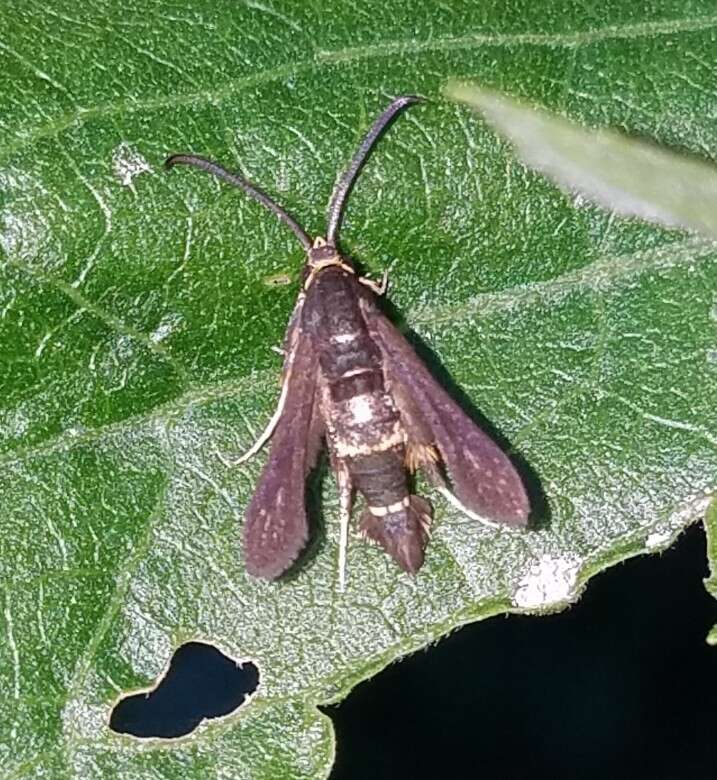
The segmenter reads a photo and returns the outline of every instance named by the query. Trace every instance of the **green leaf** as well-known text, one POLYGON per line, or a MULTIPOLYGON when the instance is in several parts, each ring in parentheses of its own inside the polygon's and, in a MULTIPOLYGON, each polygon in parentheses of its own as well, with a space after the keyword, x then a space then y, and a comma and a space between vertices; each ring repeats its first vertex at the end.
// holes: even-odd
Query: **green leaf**
POLYGON ((525 163, 547 175, 568 191, 575 191, 624 216, 636 216, 671 227, 683 227, 701 232, 712 238, 717 238, 717 168, 712 164, 689 158, 640 140, 607 129, 589 130, 550 113, 526 106, 503 95, 471 85, 450 83, 444 91, 446 96, 480 110, 493 126, 513 143, 525 163))
POLYGON ((0 574, 3 584, 1 761, 9 777, 317 777, 328 773, 334 749, 331 725, 315 706, 342 698, 358 681, 463 623, 507 611, 554 610, 574 599, 591 575, 619 560, 666 546, 705 510, 717 467, 715 394, 717 251, 712 243, 625 219, 570 200, 521 164, 475 116, 437 97, 447 79, 470 77, 588 125, 616 128, 704 159, 715 146, 712 3, 604 3, 594 12, 585 4, 368 3, 330 7, 264 3, 94 4, 90 12, 52 0, 5 10, 0 38, 0 77, 5 110, 0 121, 0 321, 1 367, 0 574), (241 564, 240 521, 264 457, 232 470, 225 461, 243 451, 269 418, 277 398, 280 361, 270 348, 279 343, 297 291, 302 254, 291 234, 257 204, 195 171, 162 172, 161 163, 171 152, 194 151, 236 167, 279 199, 313 235, 321 229, 330 189, 367 125, 395 94, 416 93, 434 99, 409 111, 380 143, 352 196, 342 245, 372 276, 390 270, 390 299, 403 320, 525 464, 537 495, 537 528, 523 534, 481 528, 438 501, 426 566, 415 579, 402 575, 380 551, 351 538, 347 593, 336 590, 336 497, 331 478, 324 478, 319 523, 301 569, 286 581, 268 584, 248 579, 241 564), (258 694, 234 717, 204 724, 190 737, 173 743, 141 742, 109 732, 107 716, 120 693, 153 684, 178 644, 199 637, 259 666, 258 694))
MULTIPOLYGON (((704 580, 705 587, 710 594, 717 599, 717 501, 713 499, 707 508, 705 514, 704 525, 707 537, 707 553, 710 571, 710 576, 704 580)), ((717 623, 710 631, 707 636, 707 642, 711 645, 717 645, 717 623)))

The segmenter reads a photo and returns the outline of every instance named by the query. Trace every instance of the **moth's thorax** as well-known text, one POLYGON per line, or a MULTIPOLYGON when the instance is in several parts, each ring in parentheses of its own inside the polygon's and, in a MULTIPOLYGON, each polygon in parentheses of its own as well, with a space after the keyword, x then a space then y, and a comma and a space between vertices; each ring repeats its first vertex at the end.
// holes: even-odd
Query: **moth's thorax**
POLYGON ((359 302, 359 285, 354 276, 337 267, 333 266, 321 270, 307 290, 302 317, 302 326, 310 336, 314 347, 318 351, 321 370, 330 383, 349 377, 347 373, 365 369, 378 369, 381 365, 380 352, 368 332, 359 302))

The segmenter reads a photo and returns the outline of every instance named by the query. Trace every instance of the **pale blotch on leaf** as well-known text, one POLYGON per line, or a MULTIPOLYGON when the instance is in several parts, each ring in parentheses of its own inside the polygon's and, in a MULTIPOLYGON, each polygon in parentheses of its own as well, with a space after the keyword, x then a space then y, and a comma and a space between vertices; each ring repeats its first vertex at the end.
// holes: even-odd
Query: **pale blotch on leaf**
POLYGON ((176 313, 171 313, 162 317, 159 323, 153 332, 149 336, 150 340, 155 343, 159 343, 165 339, 180 326, 183 320, 182 316, 176 313))
POLYGON ((112 167, 114 174, 123 186, 131 187, 133 179, 140 174, 150 172, 151 167, 144 157, 133 147, 128 142, 122 142, 114 151, 112 155, 112 167))
MULTIPOLYGON (((57 260, 56 252, 51 251, 47 240, 48 232, 47 225, 37 204, 37 199, 47 194, 40 182, 23 171, 7 169, 0 171, 0 191, 3 207, 0 211, 0 250, 11 260, 35 264, 39 259, 44 268, 50 270, 57 260)), ((6 308, 5 294, 14 296, 14 291, 9 288, 0 292, 0 311, 6 308)))
POLYGON ((667 530, 654 531, 649 534, 645 542, 645 546, 649 550, 660 548, 665 546, 671 541, 674 531, 673 529, 665 529, 667 530))
POLYGON ((0 435, 4 440, 21 438, 29 429, 32 421, 24 405, 20 405, 16 407, 0 411, 0 435))
POLYGON ((553 556, 549 554, 543 554, 538 560, 533 562, 527 572, 521 579, 513 599, 515 605, 524 608, 537 608, 563 602, 570 599, 574 596, 577 579, 582 563, 578 558, 566 556, 553 556))

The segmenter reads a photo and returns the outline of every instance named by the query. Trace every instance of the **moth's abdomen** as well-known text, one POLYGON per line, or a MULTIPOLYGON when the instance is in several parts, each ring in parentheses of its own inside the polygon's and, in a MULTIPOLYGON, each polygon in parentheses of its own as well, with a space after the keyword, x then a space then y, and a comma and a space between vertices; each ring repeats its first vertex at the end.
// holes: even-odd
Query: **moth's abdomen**
POLYGON ((404 571, 415 574, 423 564, 424 549, 427 543, 432 511, 429 503, 419 496, 409 495, 406 479, 405 449, 402 444, 386 450, 352 458, 347 461, 353 483, 364 496, 368 505, 361 518, 360 527, 362 533, 389 553, 404 571))
POLYGON ((333 421, 329 433, 332 447, 336 455, 341 458, 354 458, 375 453, 382 453, 397 446, 403 449, 404 435, 400 422, 400 418, 391 398, 381 389, 369 389, 362 392, 350 392, 352 390, 374 387, 380 383, 382 388, 382 376, 370 377, 368 371, 363 375, 356 375, 350 378, 355 381, 337 386, 328 386, 328 405, 331 409, 333 421), (338 401, 333 397, 338 389, 338 401))
POLYGON ((353 484, 365 497, 368 505, 377 517, 382 517, 408 506, 408 493, 406 479, 406 470, 404 462, 404 448, 401 444, 381 451, 376 451, 351 458, 348 464, 353 484))
POLYGON ((361 533, 382 547, 397 563, 404 571, 414 574, 421 568, 424 560, 424 551, 428 541, 432 512, 430 504, 418 495, 407 495, 397 510, 391 507, 378 511, 370 507, 363 512, 360 522, 361 533))

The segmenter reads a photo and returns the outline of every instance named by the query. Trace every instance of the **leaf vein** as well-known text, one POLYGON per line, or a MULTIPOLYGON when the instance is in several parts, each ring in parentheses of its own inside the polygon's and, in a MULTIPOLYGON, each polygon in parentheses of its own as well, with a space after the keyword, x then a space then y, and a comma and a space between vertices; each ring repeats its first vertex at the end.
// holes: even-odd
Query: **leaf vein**
POLYGON ((38 281, 49 285, 67 297, 81 310, 86 310, 95 316, 116 333, 133 339, 164 360, 172 367, 186 388, 190 384, 185 367, 160 343, 87 298, 78 290, 74 283, 70 284, 54 275, 35 267, 23 263, 12 257, 8 257, 6 262, 38 281))
POLYGON ((700 260, 714 257, 715 243, 702 238, 689 238, 681 242, 614 258, 604 257, 593 263, 546 281, 516 285, 496 293, 482 293, 457 304, 422 306, 407 321, 431 324, 470 318, 489 312, 497 312, 531 304, 548 305, 578 290, 588 290, 596 293, 603 292, 605 288, 651 270, 667 270, 682 266, 692 266, 700 260))
MULTIPOLYGON (((0 148, 0 158, 6 158, 39 139, 59 135, 66 130, 92 118, 163 109, 200 103, 216 103, 242 90, 294 76, 325 64, 353 63, 368 59, 386 57, 396 54, 419 54, 432 51, 446 51, 475 48, 483 46, 500 46, 504 47, 526 45, 556 47, 576 47, 613 39, 625 39, 693 32, 711 29, 717 25, 717 15, 691 19, 654 21, 567 33, 533 33, 499 34, 491 33, 441 37, 424 40, 386 41, 371 45, 330 50, 318 50, 308 61, 288 63, 250 75, 227 81, 222 87, 207 88, 181 94, 146 98, 132 98, 84 107, 62 114, 50 122, 16 136, 15 140, 0 148)), ((0 42, 0 47, 33 69, 38 75, 69 95, 68 91, 46 74, 38 71, 20 55, 0 42)))
MULTIPOLYGON (((84 651, 78 660, 75 670, 67 690, 66 704, 70 702, 78 696, 88 674, 97 649, 109 629, 121 606, 130 587, 133 574, 148 552, 157 521, 162 515, 162 509, 170 486, 174 465, 168 463, 165 481, 149 514, 147 523, 130 556, 117 570, 115 581, 115 589, 101 617, 97 623, 84 651)), ((75 743, 74 734, 67 738, 65 749, 66 766, 72 767, 71 750, 75 743)))

